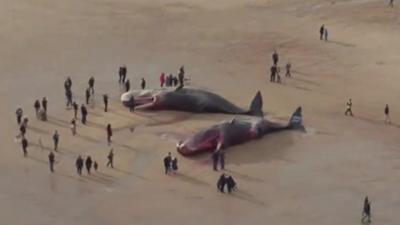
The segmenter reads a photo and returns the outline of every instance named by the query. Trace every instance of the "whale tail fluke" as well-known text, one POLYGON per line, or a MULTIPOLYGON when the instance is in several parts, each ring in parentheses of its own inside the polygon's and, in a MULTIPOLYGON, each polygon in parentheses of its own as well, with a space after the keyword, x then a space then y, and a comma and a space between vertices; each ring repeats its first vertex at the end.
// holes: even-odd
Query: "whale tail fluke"
POLYGON ((263 101, 262 96, 260 92, 261 91, 258 91, 252 101, 250 105, 250 109, 249 114, 254 116, 258 116, 262 117, 264 114, 262 110, 263 106, 263 101))
POLYGON ((288 123, 289 128, 295 129, 299 129, 304 130, 302 114, 302 107, 298 107, 292 115, 289 121, 289 125, 288 123))

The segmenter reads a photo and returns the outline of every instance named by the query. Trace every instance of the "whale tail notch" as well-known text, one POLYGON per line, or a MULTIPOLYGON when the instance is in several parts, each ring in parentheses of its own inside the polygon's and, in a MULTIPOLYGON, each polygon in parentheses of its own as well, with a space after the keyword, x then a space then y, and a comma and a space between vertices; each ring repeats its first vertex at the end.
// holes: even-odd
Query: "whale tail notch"
POLYGON ((262 110, 263 106, 263 101, 262 96, 260 92, 261 91, 258 91, 252 101, 250 105, 249 115, 250 113, 250 115, 263 117, 264 114, 262 110))
POLYGON ((292 129, 296 129, 305 130, 303 124, 302 111, 302 107, 298 107, 292 115, 289 121, 288 126, 288 127, 292 129))

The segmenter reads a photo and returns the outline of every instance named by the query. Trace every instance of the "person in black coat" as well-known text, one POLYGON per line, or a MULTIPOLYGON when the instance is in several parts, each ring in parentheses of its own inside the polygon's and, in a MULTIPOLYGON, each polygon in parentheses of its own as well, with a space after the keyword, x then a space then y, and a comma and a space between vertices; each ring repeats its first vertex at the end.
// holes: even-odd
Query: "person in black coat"
POLYGON ((22 121, 23 113, 23 112, 22 108, 17 108, 16 112, 16 116, 18 125, 20 125, 22 121))
POLYGON ((171 155, 170 151, 167 156, 164 158, 163 163, 164 161, 165 174, 168 174, 170 170, 172 158, 171 155))
POLYGON ((85 92, 86 102, 87 106, 89 104, 90 96, 91 98, 90 88, 87 88, 85 92))
POLYGON ((141 81, 141 88, 144 89, 145 89, 146 85, 146 82, 144 78, 142 78, 141 81))
POLYGON ((127 93, 130 89, 130 82, 128 78, 125 83, 125 90, 127 93))
POLYGON ((108 110, 108 96, 109 95, 105 94, 103 96, 104 110, 104 112, 107 112, 108 110))
POLYGON ((77 173, 80 175, 82 175, 82 170, 84 163, 84 162, 83 158, 79 155, 77 159, 75 164, 77 169, 77 173))
POLYGON ((49 156, 48 154, 49 161, 50 171, 53 172, 54 172, 54 170, 55 156, 53 152, 50 152, 49 156))
POLYGON ((81 120, 83 124, 86 124, 88 111, 87 110, 85 106, 85 105, 82 104, 81 107, 81 116, 82 116, 81 120))
POLYGON ((47 104, 48 102, 45 96, 44 98, 43 96, 42 101, 42 106, 44 110, 45 113, 47 113, 47 104))
POLYGON ((90 156, 87 156, 85 163, 88 174, 90 175, 91 173, 90 174, 92 165, 93 162, 90 156))
POLYGON ((74 101, 72 104, 74 112, 74 118, 77 119, 78 108, 78 104, 74 101))
POLYGON ((217 183, 217 187, 220 192, 224 193, 224 189, 226 184, 226 178, 224 172, 220 177, 217 183))
POLYGON ((108 124, 106 129, 107 133, 107 140, 109 146, 111 143, 111 138, 113 134, 112 131, 111 124, 108 124))
POLYGON ((26 138, 24 137, 23 137, 21 142, 22 146, 23 153, 24 157, 26 157, 28 152, 27 153, 28 142, 26 138))
POLYGON ((234 190, 236 189, 236 183, 233 178, 234 177, 230 176, 226 179, 227 189, 228 187, 228 192, 230 193, 234 190))

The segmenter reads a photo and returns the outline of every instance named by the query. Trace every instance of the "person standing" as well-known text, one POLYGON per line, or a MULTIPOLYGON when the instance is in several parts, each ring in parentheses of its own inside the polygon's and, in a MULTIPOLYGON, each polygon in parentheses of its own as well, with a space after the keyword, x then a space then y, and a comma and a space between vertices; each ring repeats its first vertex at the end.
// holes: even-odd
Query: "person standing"
POLYGON ((270 77, 270 82, 275 82, 277 70, 277 66, 276 65, 272 65, 274 66, 271 66, 270 71, 271 72, 270 77))
POLYGON ((289 77, 290 79, 291 75, 291 63, 289 62, 287 63, 285 69, 286 67, 286 72, 285 77, 289 77))
POLYGON ((349 113, 351 117, 352 115, 353 117, 352 108, 352 99, 348 99, 350 100, 346 103, 346 108, 345 115, 347 116, 349 113))
POLYGON ((47 104, 48 102, 45 96, 44 98, 43 96, 42 101, 42 106, 44 110, 44 111, 47 115, 47 104))
POLYGON ((144 78, 142 78, 141 81, 141 88, 144 90, 146 86, 146 82, 144 78))
POLYGON ((176 174, 178 169, 178 162, 176 157, 174 157, 171 162, 171 165, 173 173, 176 174))
POLYGON ((86 105, 89 105, 89 101, 91 96, 90 89, 91 88, 87 88, 85 92, 86 101, 86 105))
POLYGON ((387 103, 384 110, 385 118, 385 123, 389 123, 390 125, 391 121, 389 113, 389 107, 387 103))
POLYGON ((89 89, 91 92, 91 94, 94 94, 94 90, 95 78, 92 76, 91 76, 88 82, 89 88, 89 89))
POLYGON ((22 141, 21 141, 23 153, 24 157, 26 157, 28 152, 27 153, 28 144, 28 140, 24 137, 22 137, 22 141))
POLYGON ((179 70, 178 77, 179 82, 179 86, 183 87, 184 85, 184 74, 185 76, 184 66, 181 66, 179 70))
POLYGON ((167 156, 164 158, 163 162, 164 164, 165 174, 168 174, 170 170, 171 166, 172 156, 171 158, 171 153, 169 152, 167 156))
POLYGON ((106 166, 109 167, 114 168, 113 162, 114 156, 113 149, 111 149, 107 157, 108 161, 106 166))
POLYGON ((20 127, 19 131, 20 129, 20 135, 21 137, 25 137, 26 131, 26 125, 23 123, 21 123, 20 127))
POLYGON ((68 90, 71 91, 72 85, 72 81, 70 77, 67 77, 67 78, 64 83, 65 90, 68 91, 68 90))
POLYGON ((326 27, 324 30, 324 39, 326 43, 328 40, 328 30, 326 27))
POLYGON ((96 172, 97 172, 98 168, 98 163, 95 161, 94 160, 93 167, 96 172))
POLYGON ((274 50, 274 52, 272 56, 273 62, 274 65, 277 66, 279 60, 279 56, 276 50, 274 50))
POLYGON ((77 159, 75 164, 77 169, 77 173, 80 175, 82 175, 82 170, 84 163, 84 162, 83 158, 79 155, 77 159))
POLYGON ((227 189, 228 187, 228 192, 230 193, 234 190, 236 189, 236 183, 233 178, 232 176, 228 176, 227 180, 226 178, 227 189))
POLYGON ((221 170, 224 170, 225 168, 225 150, 223 149, 222 148, 219 152, 219 158, 221 170))
POLYGON ((104 110, 104 112, 107 112, 108 110, 108 96, 109 95, 105 94, 103 96, 104 110))
POLYGON ((87 109, 83 103, 81 106, 81 117, 82 117, 81 119, 82 123, 86 125, 87 117, 87 113, 88 115, 87 109))
POLYGON ((166 77, 165 79, 165 74, 163 71, 160 76, 160 86, 161 88, 164 87, 165 81, 166 77))
POLYGON ((90 156, 87 156, 85 163, 87 171, 87 172, 90 176, 91 172, 90 174, 92 165, 93 162, 90 156))
POLYGON ((78 108, 78 104, 74 101, 72 104, 74 112, 74 118, 77 119, 78 108))
POLYGON ((106 129, 107 135, 107 139, 108 145, 110 145, 112 141, 111 140, 112 134, 113 136, 112 131, 111 124, 108 124, 106 129))
POLYGON ((134 112, 135 106, 135 100, 133 95, 131 95, 129 102, 129 110, 130 112, 134 112))
POLYGON ((18 125, 20 125, 22 121, 23 113, 23 112, 22 108, 18 107, 16 111, 16 116, 18 125))
POLYGON ((127 71, 127 69, 125 65, 124 65, 120 67, 119 70, 119 83, 124 84, 125 82, 127 71))
POLYGON ((125 83, 125 90, 127 93, 130 89, 130 81, 128 78, 125 83))
POLYGON ((216 150, 212 153, 213 166, 213 170, 215 171, 218 171, 219 153, 219 150, 218 149, 216 150))
POLYGON ((66 107, 68 108, 73 104, 72 100, 73 98, 72 91, 69 89, 67 89, 65 95, 66 93, 66 101, 67 99, 66 103, 66 107))
POLYGON ((365 223, 365 219, 367 219, 367 222, 370 223, 371 223, 371 203, 368 198, 368 196, 366 196, 364 200, 363 211, 361 221, 363 223, 365 223))
POLYGON ((217 187, 220 192, 224 193, 224 189, 226 184, 226 178, 224 172, 220 177, 217 182, 217 187))
POLYGON ((325 30, 324 23, 320 28, 319 32, 320 34, 320 40, 323 40, 324 32, 325 34, 325 30))
POLYGON ((58 150, 59 136, 58 132, 56 129, 55 131, 52 138, 53 138, 54 147, 54 151, 57 151, 58 150))
POLYGON ((74 117, 71 121, 71 124, 70 124, 72 135, 75 136, 76 134, 76 120, 74 117))
POLYGON ((392 7, 394 7, 394 0, 390 0, 389 2, 389 6, 392 7))
POLYGON ((36 117, 39 118, 39 112, 41 105, 40 106, 40 102, 41 101, 37 100, 34 102, 35 114, 36 112, 36 117))
POLYGON ((48 154, 49 161, 50 171, 53 172, 54 172, 54 170, 55 156, 53 152, 50 152, 49 156, 48 154))

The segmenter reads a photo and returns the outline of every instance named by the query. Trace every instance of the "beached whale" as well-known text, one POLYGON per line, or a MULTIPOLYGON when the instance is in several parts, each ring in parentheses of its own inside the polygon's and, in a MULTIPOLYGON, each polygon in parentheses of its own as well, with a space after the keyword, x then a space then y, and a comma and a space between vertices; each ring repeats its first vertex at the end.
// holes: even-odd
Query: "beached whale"
POLYGON ((217 94, 205 90, 190 88, 182 88, 177 90, 171 89, 141 90, 135 90, 124 93, 121 97, 121 102, 128 107, 132 105, 131 96, 133 96, 135 108, 139 109, 160 110, 173 110, 200 113, 215 113, 238 114, 244 114, 258 116, 263 116, 262 107, 263 103, 261 93, 257 92, 250 105, 250 109, 245 110, 235 105, 217 94))
POLYGON ((183 155, 187 156, 205 152, 210 152, 214 151, 222 146, 224 148, 246 142, 251 140, 260 138, 269 133, 287 130, 296 129, 304 130, 302 122, 302 108, 298 107, 291 117, 287 124, 283 124, 272 122, 260 117, 255 117, 235 119, 217 124, 199 132, 190 137, 185 140, 180 141, 177 145, 177 150, 183 155))

